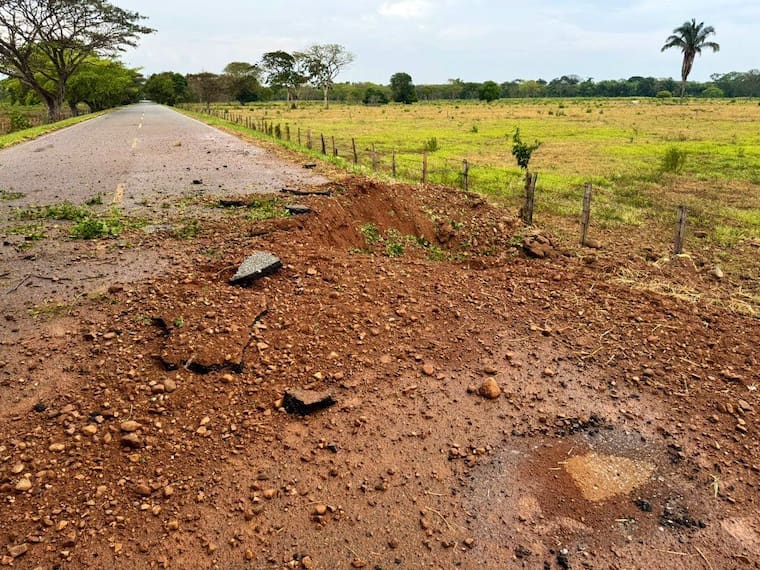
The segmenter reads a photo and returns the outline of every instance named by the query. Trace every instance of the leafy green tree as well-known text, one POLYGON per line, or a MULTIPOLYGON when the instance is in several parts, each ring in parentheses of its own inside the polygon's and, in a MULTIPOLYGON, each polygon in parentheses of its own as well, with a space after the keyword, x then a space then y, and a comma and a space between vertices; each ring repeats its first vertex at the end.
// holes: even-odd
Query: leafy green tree
POLYGON ((673 35, 669 36, 661 50, 663 52, 668 49, 675 48, 681 49, 683 56, 681 75, 681 87, 680 96, 682 103, 686 89, 686 83, 693 66, 696 55, 701 55, 702 49, 708 48, 713 50, 713 52, 718 52, 720 48, 719 44, 712 41, 707 41, 709 37, 715 34, 715 29, 711 26, 704 26, 704 22, 697 24, 695 19, 690 20, 673 30, 673 35))
POLYGON ((224 69, 224 74, 226 77, 226 82, 232 98, 243 104, 261 99, 262 93, 260 81, 261 75, 261 69, 256 65, 245 62, 230 62, 224 69))
POLYGON ((418 100, 415 87, 412 81, 412 77, 408 74, 403 72, 399 72, 392 75, 390 79, 390 85, 393 101, 406 104, 410 104, 415 102, 418 100))
POLYGON ((354 61, 354 55, 341 45, 335 44, 317 44, 308 48, 304 53, 310 80, 313 85, 321 89, 323 93, 324 108, 329 109, 328 93, 335 80, 342 70, 354 61))
POLYGON ((480 99, 489 103, 500 98, 501 90, 499 86, 496 82, 492 81, 487 81, 482 84, 480 89, 479 96, 480 99))
POLYGON ((128 69, 119 61, 92 57, 85 61, 71 78, 67 90, 67 101, 71 109, 72 115, 77 115, 77 105, 85 102, 92 112, 139 101, 143 78, 138 69, 128 69))
POLYGON ((173 72, 163 72, 158 74, 154 74, 149 77, 142 91, 146 97, 158 103, 172 106, 187 100, 188 96, 188 86, 186 78, 181 74, 173 72))
POLYGON ((383 105, 388 103, 389 101, 388 97, 385 92, 381 89, 377 87, 368 87, 365 91, 363 99, 363 103, 366 105, 383 105))
POLYGON ((227 90, 226 77, 208 72, 202 72, 197 74, 190 74, 186 76, 187 83, 191 97, 199 102, 204 103, 208 109, 211 103, 221 99, 227 90))
POLYGON ((286 89, 287 102, 295 106, 296 102, 300 97, 301 88, 309 81, 308 68, 308 62, 304 54, 300 52, 289 53, 284 51, 266 52, 262 58, 260 66, 266 76, 266 82, 273 89, 286 89))
POLYGON ((0 4, 0 73, 18 79, 34 90, 45 103, 50 121, 58 120, 61 115, 61 108, 65 100, 68 81, 88 57, 95 55, 111 55, 127 46, 135 46, 139 35, 151 33, 155 30, 138 24, 144 17, 137 13, 122 9, 104 0, 2 0, 0 4))

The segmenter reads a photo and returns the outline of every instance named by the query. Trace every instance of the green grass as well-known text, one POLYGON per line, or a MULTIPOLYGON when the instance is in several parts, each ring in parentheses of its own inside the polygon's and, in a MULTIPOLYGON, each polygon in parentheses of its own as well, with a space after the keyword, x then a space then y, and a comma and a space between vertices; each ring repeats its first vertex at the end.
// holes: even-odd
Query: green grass
POLYGON ((91 216, 91 211, 85 207, 72 204, 68 202, 64 202, 59 204, 36 206, 24 209, 20 209, 15 212, 15 217, 20 220, 61 220, 78 221, 91 216))
POLYGON ((0 135, 0 149, 31 140, 39 137, 45 134, 71 126, 91 119, 101 115, 109 111, 94 113, 71 118, 60 121, 17 131, 4 135, 0 135))
POLYGON ((462 184, 463 159, 469 161, 469 188, 515 210, 522 205, 524 178, 512 154, 512 134, 518 126, 524 141, 542 140, 531 161, 531 170, 539 173, 536 200, 536 221, 540 226, 577 225, 585 183, 593 183, 592 226, 624 233, 639 227, 670 241, 675 210, 681 203, 689 206, 690 222, 709 232, 721 247, 732 247, 741 240, 760 237, 760 129, 760 108, 755 101, 699 100, 682 106, 664 100, 547 99, 543 100, 503 100, 489 105, 477 102, 435 102, 375 107, 334 103, 326 112, 318 103, 304 102, 294 110, 281 103, 260 103, 243 106, 223 105, 216 107, 219 117, 190 113, 211 124, 270 141, 275 137, 245 126, 246 118, 257 126, 262 119, 283 133, 290 132, 290 140, 276 142, 352 172, 372 173, 373 152, 378 175, 390 177, 394 152, 397 178, 418 183, 422 177, 423 148, 428 150, 428 182, 458 187, 462 184), (328 140, 328 155, 321 155, 320 133, 328 140), (305 149, 306 132, 312 131, 313 149, 305 149), (360 164, 353 165, 352 140, 356 146, 360 164), (339 156, 330 156, 333 136, 339 156))

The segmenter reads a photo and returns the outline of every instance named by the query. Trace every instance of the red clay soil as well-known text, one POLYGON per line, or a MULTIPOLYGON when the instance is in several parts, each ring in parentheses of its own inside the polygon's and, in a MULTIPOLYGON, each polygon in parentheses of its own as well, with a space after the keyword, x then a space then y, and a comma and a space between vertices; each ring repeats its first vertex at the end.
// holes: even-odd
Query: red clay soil
POLYGON ((616 568, 760 568, 760 452, 758 438, 759 320, 716 307, 638 291, 610 281, 616 260, 573 255, 549 246, 546 259, 527 258, 520 248, 522 229, 512 215, 472 195, 436 187, 393 186, 357 178, 329 187, 334 195, 302 198, 312 214, 260 222, 220 212, 199 237, 184 240, 161 234, 140 241, 148 259, 172 259, 163 273, 144 281, 112 281, 104 297, 72 306, 66 314, 34 320, 8 305, 0 350, 0 564, 19 568, 616 568), (227 284, 240 261, 258 249, 281 257, 283 269, 244 288, 227 284), (288 415, 280 406, 288 388, 329 392, 338 404, 309 416, 288 415))

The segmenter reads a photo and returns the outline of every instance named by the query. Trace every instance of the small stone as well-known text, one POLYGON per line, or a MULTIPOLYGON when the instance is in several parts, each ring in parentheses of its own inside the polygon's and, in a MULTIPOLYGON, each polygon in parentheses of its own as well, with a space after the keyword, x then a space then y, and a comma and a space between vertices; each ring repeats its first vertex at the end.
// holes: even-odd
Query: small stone
POLYGON ((82 432, 86 435, 94 435, 97 433, 98 429, 96 425, 92 424, 88 424, 82 428, 82 432))
POLYGON ((244 555, 245 560, 250 561, 254 559, 254 554, 252 550, 250 549, 246 549, 244 555))
POLYGON ((14 489, 19 492, 24 492, 28 491, 32 488, 32 484, 28 477, 24 477, 18 481, 14 489))
POLYGON ((150 496, 152 492, 151 488, 147 485, 143 483, 144 484, 137 484, 135 487, 135 492, 140 496, 146 496, 144 497, 150 496))
POLYGON ((488 399, 494 399, 498 398, 501 394, 501 390, 496 380, 492 378, 487 378, 481 385, 478 391, 481 396, 488 399))
POLYGON ((66 448, 65 444, 61 443, 54 443, 49 446, 49 451, 54 452, 63 452, 66 448))
POLYGON ((99 498, 103 496, 107 492, 107 488, 105 485, 101 485, 96 488, 96 497, 99 498))
POLYGON ((264 498, 270 500, 275 497, 276 493, 276 489, 270 488, 265 490, 264 490, 263 494, 264 498))
POLYGON ((746 412, 748 412, 752 409, 750 405, 746 400, 740 399, 738 401, 738 407, 742 410, 746 412))
POLYGON ((288 413, 301 415, 303 416, 311 414, 337 404, 331 394, 309 390, 299 390, 293 389, 287 391, 284 395, 282 401, 282 405, 288 413))
POLYGON ((366 567, 367 562, 359 558, 355 558, 351 563, 352 568, 357 568, 357 569, 366 567))
POLYGON ((130 433, 139 430, 142 426, 141 424, 133 420, 128 420, 120 423, 120 430, 123 432, 130 433))
POLYGON ((473 538, 469 537, 464 540, 464 545, 468 548, 473 548, 475 541, 473 538))
POLYGON ((25 467, 25 464, 21 463, 20 464, 16 464, 11 470, 14 475, 17 475, 24 471, 25 467))
POLYGON ((591 238, 587 238, 584 245, 589 248, 594 249, 602 249, 603 246, 601 242, 597 240, 591 238))
POLYGON ((29 549, 28 544, 24 543, 14 546, 8 546, 8 551, 10 556, 15 559, 27 553, 29 549))
POLYGON ((133 433, 128 433, 121 438, 122 445, 133 448, 138 448, 142 447, 143 443, 142 439, 137 434, 133 433))
POLYGON ((180 525, 178 520, 174 519, 171 519, 167 524, 167 529, 171 531, 175 531, 178 530, 180 525))
POLYGON ((712 275, 717 279, 723 279, 724 275, 723 271, 720 267, 716 266, 712 271, 712 275))
POLYGON ((228 384, 233 383, 235 378, 232 374, 224 374, 221 379, 222 379, 222 382, 228 384))
POLYGON ((495 375, 498 373, 498 369, 492 364, 488 364, 484 366, 483 371, 485 374, 490 375, 495 375))
POLYGON ((314 564, 313 561, 309 555, 305 556, 301 559, 301 564, 304 569, 310 569, 314 568, 314 564))
POLYGON ((175 381, 171 379, 167 379, 163 382, 166 393, 171 393, 177 390, 177 385, 175 381))
POLYGON ((327 512, 327 506, 323 504, 319 504, 315 507, 314 512, 314 514, 318 516, 324 516, 327 512))
POLYGON ((163 492, 163 496, 166 498, 172 497, 174 493, 174 489, 172 486, 168 485, 164 487, 163 492))
POLYGON ((107 340, 111 340, 115 339, 117 335, 115 332, 111 331, 104 334, 103 335, 103 339, 107 340))
POLYGON ((431 363, 425 363, 422 368, 422 372, 427 376, 433 376, 435 372, 435 368, 433 364, 431 363))
POLYGON ((548 367, 543 370, 543 375, 547 377, 554 377, 556 374, 554 370, 548 367))
POLYGON ((387 544, 390 549, 393 550, 397 549, 399 547, 399 543, 398 540, 394 539, 390 539, 387 544))

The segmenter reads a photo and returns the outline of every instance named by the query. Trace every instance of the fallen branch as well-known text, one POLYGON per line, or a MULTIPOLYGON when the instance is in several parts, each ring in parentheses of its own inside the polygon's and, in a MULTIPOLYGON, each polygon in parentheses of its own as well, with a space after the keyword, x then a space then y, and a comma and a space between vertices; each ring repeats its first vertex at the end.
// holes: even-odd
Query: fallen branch
POLYGON ((32 277, 32 274, 28 274, 15 286, 11 289, 5 292, 6 296, 7 295, 16 291, 22 285, 31 277, 32 277))

